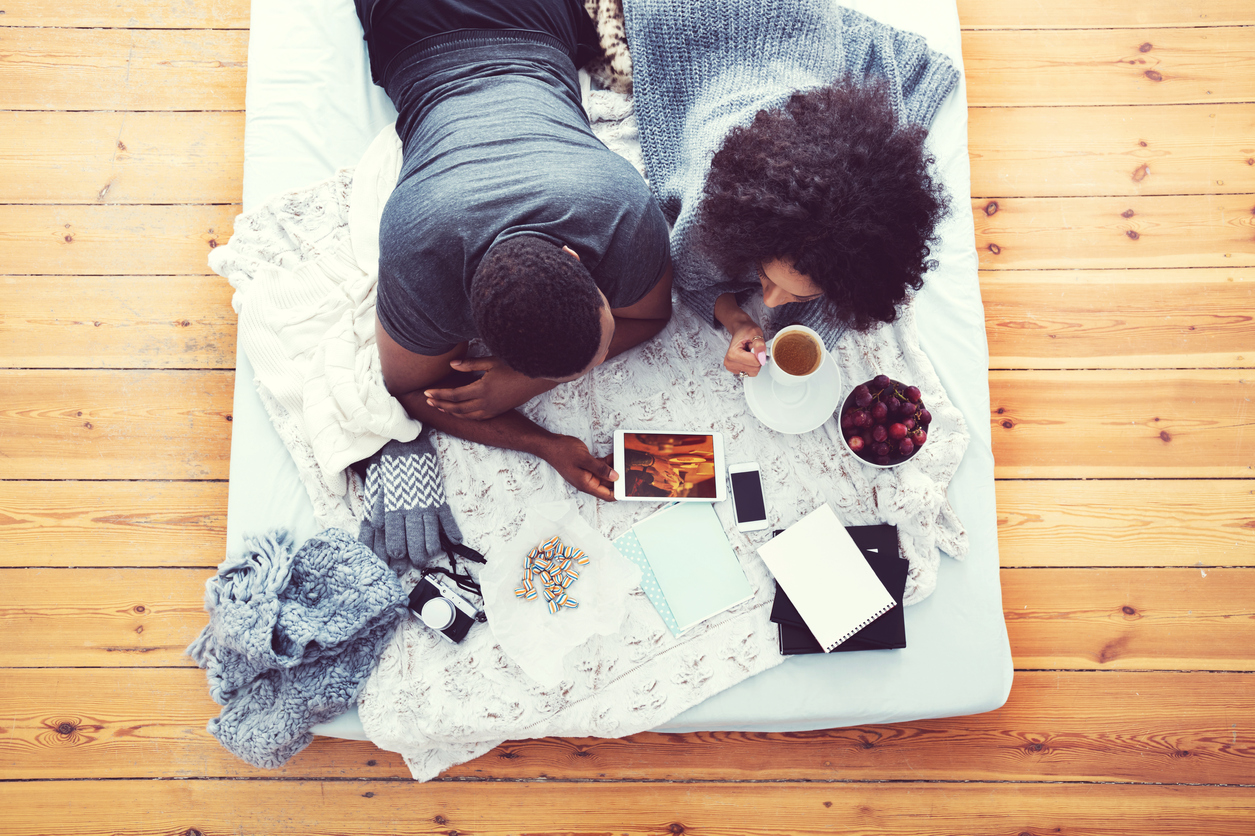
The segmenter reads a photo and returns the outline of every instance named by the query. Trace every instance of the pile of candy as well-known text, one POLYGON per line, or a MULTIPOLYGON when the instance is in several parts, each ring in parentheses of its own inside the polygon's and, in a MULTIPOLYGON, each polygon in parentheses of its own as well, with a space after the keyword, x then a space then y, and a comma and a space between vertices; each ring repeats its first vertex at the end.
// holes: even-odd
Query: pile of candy
POLYGON ((554 536, 530 551, 524 561, 523 585, 515 589, 515 595, 526 600, 536 599, 543 592, 550 613, 555 614, 564 608, 578 608, 578 602, 570 598, 567 591, 580 576, 574 566, 589 564, 589 557, 580 549, 564 545, 559 537, 554 536))

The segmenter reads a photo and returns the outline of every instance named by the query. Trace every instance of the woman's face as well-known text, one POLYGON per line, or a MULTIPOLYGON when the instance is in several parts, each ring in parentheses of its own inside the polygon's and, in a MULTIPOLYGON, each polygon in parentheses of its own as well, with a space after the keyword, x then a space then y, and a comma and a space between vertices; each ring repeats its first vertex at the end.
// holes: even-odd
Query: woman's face
POLYGON ((791 259, 786 257, 760 262, 757 266, 758 277, 763 288, 764 305, 772 308, 793 302, 806 302, 822 297, 822 291, 807 275, 794 270, 791 259))

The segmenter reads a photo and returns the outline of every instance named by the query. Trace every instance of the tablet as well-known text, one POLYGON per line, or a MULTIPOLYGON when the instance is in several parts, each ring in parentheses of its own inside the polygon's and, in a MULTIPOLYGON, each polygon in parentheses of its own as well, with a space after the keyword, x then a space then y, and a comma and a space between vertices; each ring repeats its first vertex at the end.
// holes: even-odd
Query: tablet
POLYGON ((614 468, 620 477, 614 484, 615 499, 623 501, 679 501, 712 502, 723 501, 726 497, 724 449, 722 435, 716 432, 652 431, 620 430, 614 433, 614 468))

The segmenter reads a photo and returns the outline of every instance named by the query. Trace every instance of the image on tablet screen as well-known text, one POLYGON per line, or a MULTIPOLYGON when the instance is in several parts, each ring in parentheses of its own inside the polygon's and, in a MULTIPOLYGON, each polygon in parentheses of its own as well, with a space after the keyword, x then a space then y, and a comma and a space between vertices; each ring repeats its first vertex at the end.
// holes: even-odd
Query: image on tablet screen
POLYGON ((628 497, 689 498, 716 498, 716 486, 714 437, 710 435, 683 434, 628 433, 623 436, 624 472, 621 477, 626 480, 625 493, 628 497))

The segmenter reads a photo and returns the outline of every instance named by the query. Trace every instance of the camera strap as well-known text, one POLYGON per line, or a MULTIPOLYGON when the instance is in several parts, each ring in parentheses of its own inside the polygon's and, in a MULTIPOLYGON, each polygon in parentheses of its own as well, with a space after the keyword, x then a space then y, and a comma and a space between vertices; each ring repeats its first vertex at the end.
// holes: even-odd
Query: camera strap
MULTIPOLYGON (((420 571, 423 576, 436 573, 445 575, 460 588, 482 598, 481 587, 466 570, 458 571, 457 557, 460 556, 467 560, 486 565, 486 558, 478 551, 464 544, 453 542, 444 531, 443 525, 438 523, 438 533, 441 546, 447 553, 452 571, 436 566, 427 566, 420 571)), ((486 617, 481 610, 475 619, 481 623, 486 621, 486 617)))

